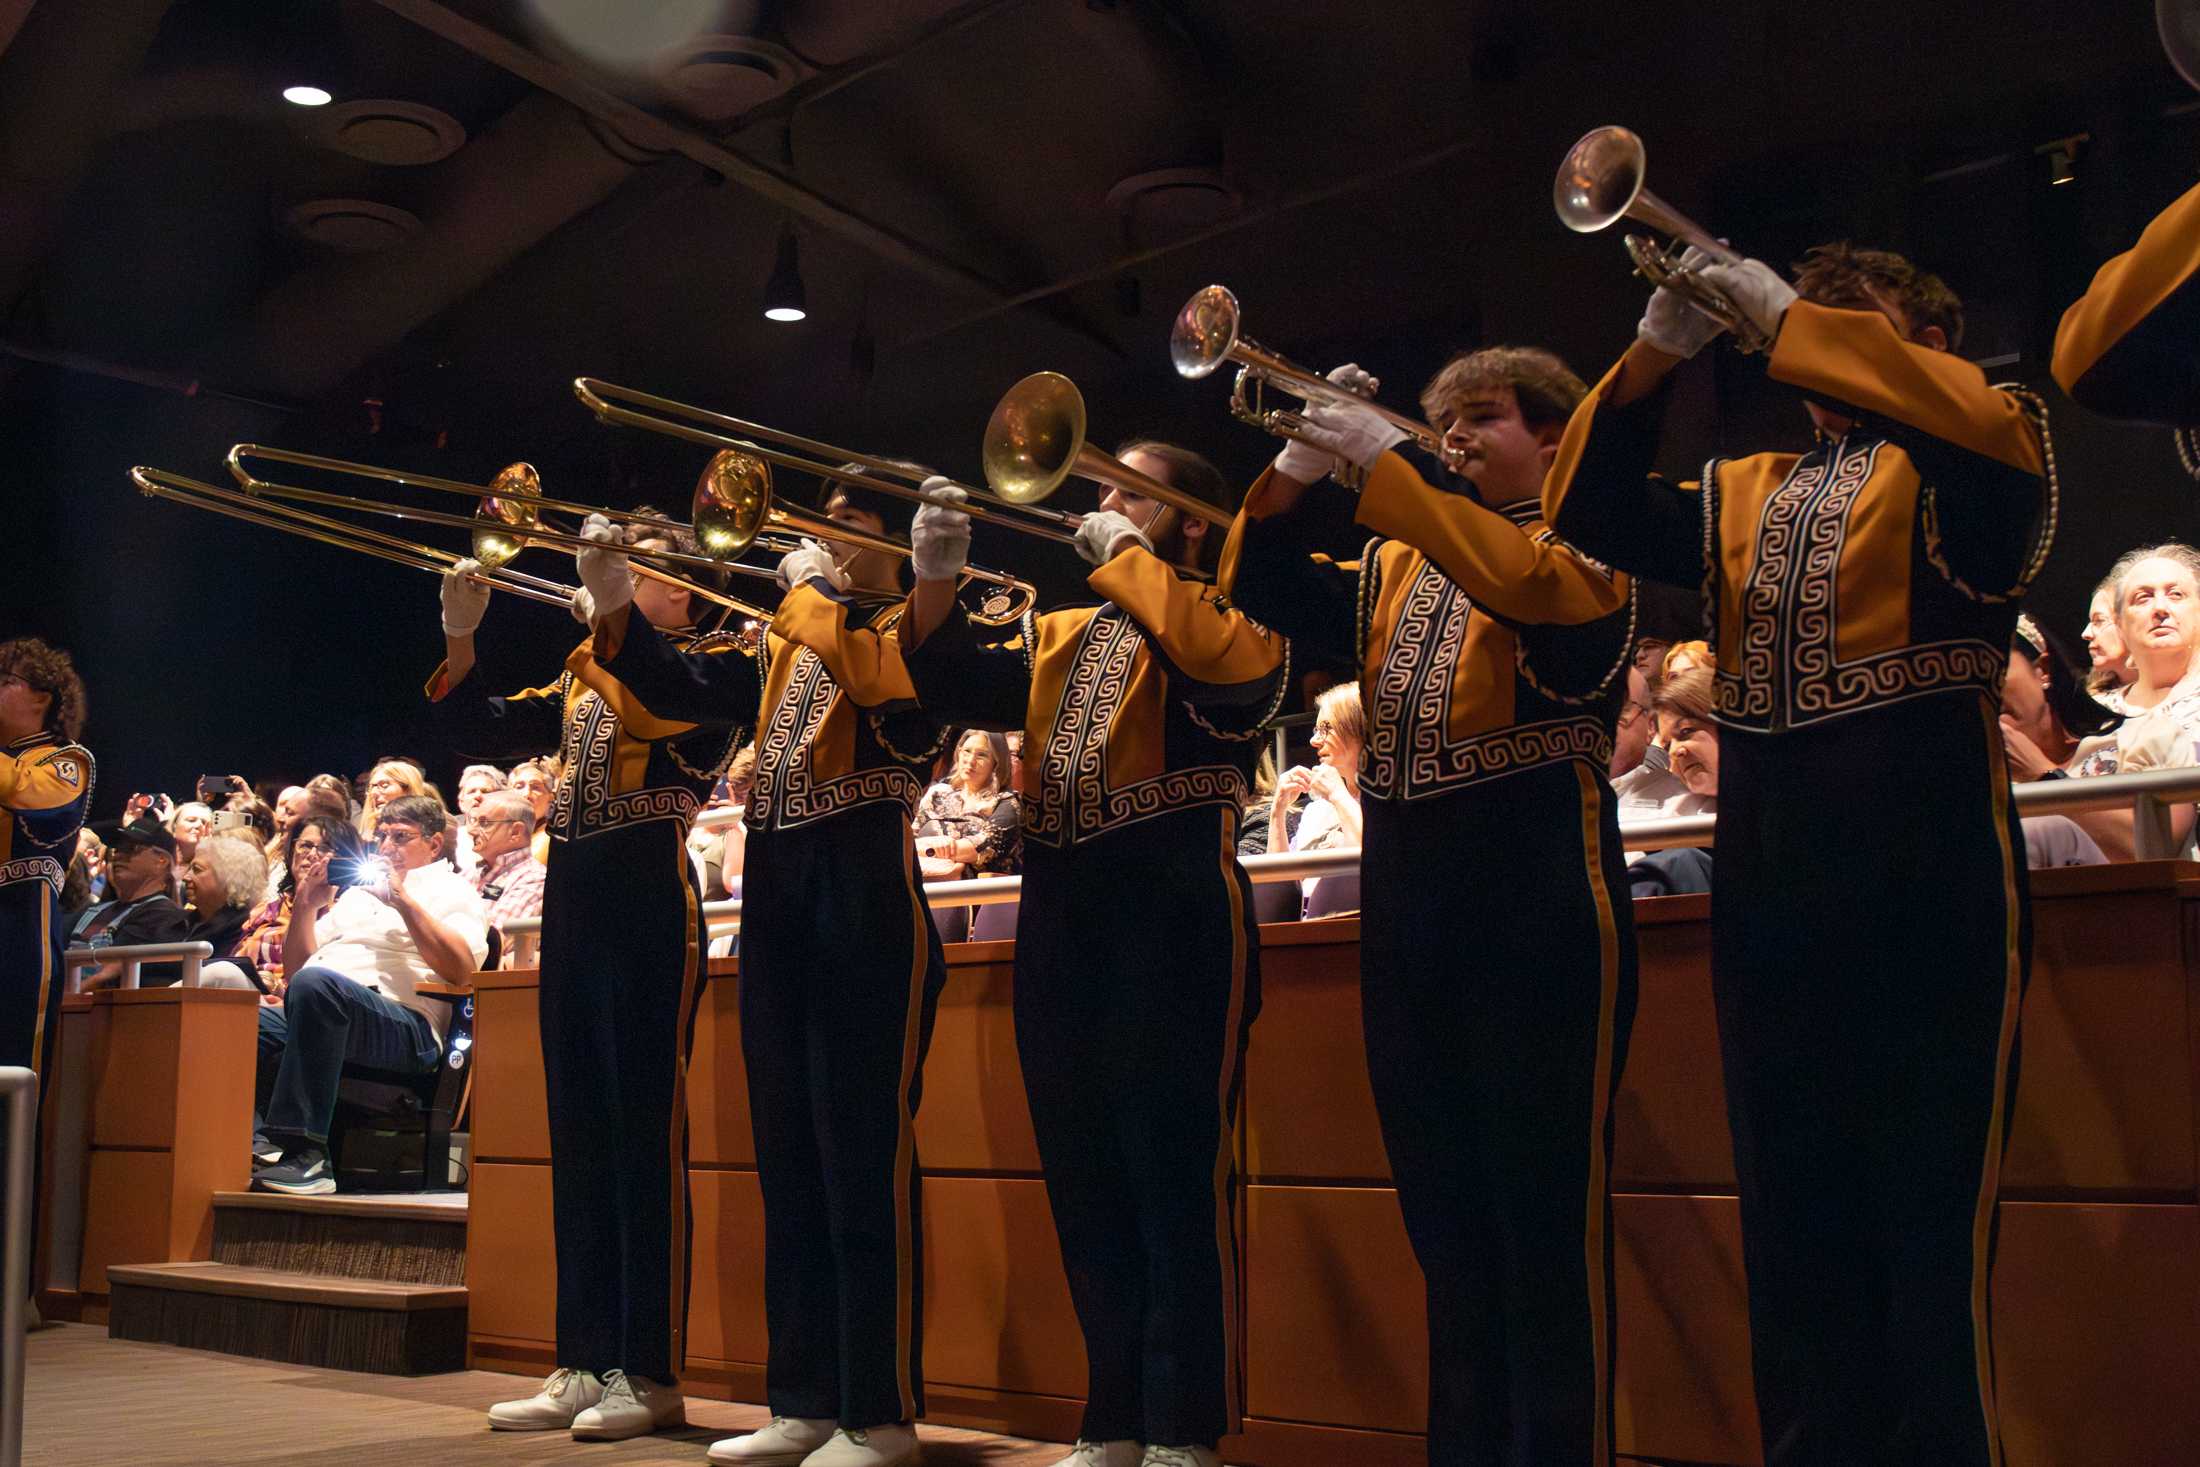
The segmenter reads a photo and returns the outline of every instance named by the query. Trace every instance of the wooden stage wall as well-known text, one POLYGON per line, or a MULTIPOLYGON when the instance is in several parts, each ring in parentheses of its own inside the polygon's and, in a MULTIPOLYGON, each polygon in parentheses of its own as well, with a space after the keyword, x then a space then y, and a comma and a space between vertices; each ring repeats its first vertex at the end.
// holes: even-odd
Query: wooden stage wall
MULTIPOLYGON (((2196 1187, 2196 1078, 2200 1058, 2200 866, 2150 863, 2035 873, 2035 967, 2025 1010, 2017 1114, 2003 1179, 2000 1257, 1993 1298, 2009 1467, 2200 1462, 2200 1187, 2196 1187)), ((1241 1124, 1247 1434, 1225 1444, 1226 1460, 1254 1467, 1424 1467, 1425 1321, 1421 1283, 1388 1183, 1360 1042, 1354 919, 1264 928, 1264 1011, 1253 1031, 1241 1124)), ((1641 901, 1642 999, 1617 1117, 1618 1442, 1622 1453, 1695 1463, 1757 1464, 1737 1212, 1708 979, 1708 898, 1641 901)), ((1061 1441, 1075 1436, 1085 1368, 1023 1101, 1010 1017, 1010 945, 953 945, 919 1124, 926 1247, 926 1360, 930 1419, 1061 1441)), ((472 1364, 532 1371, 550 1363, 554 1293, 547 1135, 532 971, 481 975, 469 1260, 472 1364)), ((697 1393, 763 1400, 760 1209, 730 963, 720 963, 706 992, 689 1081, 695 1253, 686 1379, 697 1393)))

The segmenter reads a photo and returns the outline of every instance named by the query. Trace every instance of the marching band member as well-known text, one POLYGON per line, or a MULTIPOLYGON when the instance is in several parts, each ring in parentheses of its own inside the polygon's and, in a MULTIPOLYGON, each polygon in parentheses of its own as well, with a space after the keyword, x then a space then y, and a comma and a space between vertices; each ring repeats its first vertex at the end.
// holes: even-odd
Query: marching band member
MULTIPOLYGON (((2053 377, 2076 402, 2107 415, 2158 422, 2179 428, 2200 427, 2200 286, 2200 187, 2194 187, 2151 222, 2133 248, 2102 265, 2085 295, 2067 310, 2058 329, 2052 361, 2053 377)), ((2180 434, 2180 448, 2190 471, 2200 475, 2200 461, 2180 434)))
MULTIPOLYGON (((1496 347, 1455 357, 1421 395, 1452 463, 1438 462, 1368 407, 1314 405, 1306 431, 1250 489, 1225 559, 1224 582, 1248 611, 1284 631, 1303 655, 1350 668, 1359 679, 1370 730, 1363 773, 1362 1005, 1370 1077, 1404 1220, 1427 1284, 1430 1363, 1428 1430, 1431 1462, 1607 1463, 1611 1460, 1612 1284, 1607 1184, 1612 1112, 1636 1002, 1633 916, 1607 769, 1632 651, 1631 587, 1557 538, 1543 522, 1538 495, 1583 383, 1544 350, 1496 347), (1314 556, 1293 508, 1343 460, 1365 473, 1356 516, 1375 536, 1356 565, 1314 556), (1464 874, 1497 859, 1515 879, 1464 874)), ((1348 366, 1332 379, 1372 391, 1375 380, 1348 366)))
MULTIPOLYGON (((0 976, 0 1064, 27 1067, 49 1078, 64 980, 63 956, 68 925, 60 913, 61 891, 94 790, 95 762, 78 742, 86 709, 85 689, 68 654, 34 636, 0 640, 0 976)), ((35 1237, 37 1158, 33 1156, 33 1233, 35 1237)))
MULTIPOLYGON (((764 1220, 769 1426, 711 1446, 710 1461, 747 1467, 904 1467, 918 1459, 913 1421, 923 1409, 921 1237, 914 1123, 945 961, 916 868, 910 821, 945 733, 916 703, 896 637, 904 611, 897 558, 881 550, 809 542, 783 557, 779 577, 789 587, 764 640, 765 681, 760 719, 747 659, 678 648, 618 607, 599 613, 594 647, 597 669, 642 716, 713 724, 758 722, 754 783, 747 805, 739 1005, 764 1220)), ((826 503, 827 519, 878 536, 905 502, 840 484, 826 503)))
MULTIPOLYGON (((536 1396, 491 1407, 488 1424, 502 1430, 567 1430, 586 1440, 622 1440, 685 1422, 676 1379, 683 1355, 688 1267, 685 1072, 703 974, 702 898, 685 851, 687 827, 747 729, 649 716, 599 664, 595 639, 583 640, 552 683, 507 696, 489 694, 476 671, 476 637, 490 589, 465 573, 479 567, 463 561, 443 578, 447 661, 427 686, 452 745, 473 756, 501 758, 561 746, 564 764, 546 827, 551 849, 542 904, 540 1023, 550 1129, 557 1284, 557 1367, 536 1396)), ((748 690, 726 698, 752 721, 762 678, 756 660, 729 637, 696 635, 688 589, 629 576, 623 563, 585 586, 574 614, 631 604, 658 639, 724 666, 725 681, 748 690)), ((689 549, 652 533, 636 542, 643 549, 689 549)))
MULTIPOLYGON (((987 641, 957 609, 952 590, 969 552, 969 516, 934 504, 918 511, 913 529, 918 581, 903 645, 920 700, 939 719, 997 729, 1024 728, 1025 867, 1015 958, 1014 1014, 1019 1055, 1060 1247, 1088 1358, 1089 1386, 1080 1440, 1062 1467, 1215 1467, 1215 1445, 1240 1422, 1233 1134, 1245 1039, 1260 1002, 1250 882, 1237 861, 1237 825, 1259 739, 1285 688, 1286 644, 1230 607, 1200 571, 1215 538, 1202 520, 1113 488, 1077 532, 1101 604, 1024 619, 1020 639, 987 641)), ((1139 442, 1120 454, 1129 466, 1221 507, 1228 488, 1206 461, 1171 445, 1139 442)))
POLYGON ((2036 409, 1956 356, 1962 307, 1942 282, 1895 255, 1836 244, 1811 251, 1792 288, 1764 263, 1684 259, 1774 340, 1767 375, 1796 389, 1818 432, 1810 451, 1712 460, 1698 487, 1651 477, 1669 373, 1723 329, 1667 288, 1654 294, 1634 344, 1576 413, 1544 495, 1553 525, 1570 540, 1644 577, 1702 589, 1714 642, 1721 759, 1712 968, 1740 1195, 1757 1395, 1767 1464, 1915 1462, 1981 1467, 2000 1462, 1987 1298, 1997 1190, 2029 940, 2026 871, 1997 719, 2017 606, 2052 538, 2056 509, 2051 462, 2036 409), (1919 873, 1929 873, 1930 920, 1921 914, 1919 873))

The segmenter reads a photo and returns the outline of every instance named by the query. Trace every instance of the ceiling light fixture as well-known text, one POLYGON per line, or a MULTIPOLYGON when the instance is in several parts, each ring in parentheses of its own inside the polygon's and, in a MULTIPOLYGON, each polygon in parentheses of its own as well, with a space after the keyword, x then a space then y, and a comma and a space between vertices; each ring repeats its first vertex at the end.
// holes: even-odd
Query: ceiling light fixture
POLYGON ((2035 150, 2035 154, 2046 159, 2049 186, 2062 186, 2076 181, 2076 161, 2083 146, 2091 141, 2089 133, 2078 133, 2040 145, 2035 150))
POLYGON ((333 101, 333 93, 321 87, 301 84, 284 87, 281 95, 286 101, 301 107, 322 107, 333 101))
POLYGON ((764 290, 764 315, 769 320, 785 323, 799 322, 806 318, 806 294, 799 266, 797 244, 792 224, 790 219, 783 224, 779 239, 775 264, 764 290))

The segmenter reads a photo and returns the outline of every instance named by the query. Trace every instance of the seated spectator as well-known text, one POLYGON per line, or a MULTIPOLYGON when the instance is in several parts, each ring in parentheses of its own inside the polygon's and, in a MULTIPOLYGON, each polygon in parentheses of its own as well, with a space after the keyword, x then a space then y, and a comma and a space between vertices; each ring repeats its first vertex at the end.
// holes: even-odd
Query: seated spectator
POLYGON ((77 854, 83 861, 87 879, 88 892, 92 902, 104 899, 107 885, 107 848, 90 826, 80 827, 77 844, 77 854))
POLYGON ((91 865, 81 846, 72 856, 65 873, 59 904, 62 917, 71 919, 91 906, 96 899, 92 887, 91 865))
MULTIPOLYGON (((1311 742, 1318 761, 1314 767, 1296 766, 1280 775, 1271 802, 1269 837, 1271 850, 1283 846, 1295 851, 1360 848, 1363 826, 1359 789, 1361 759, 1368 728, 1357 682, 1333 686, 1319 695, 1311 742), (1291 825, 1291 805, 1302 797, 1307 802, 1291 825)), ((1304 904, 1301 916, 1311 918, 1357 910, 1360 902, 1357 872, 1303 878, 1300 883, 1304 904)))
POLYGON ((229 960, 238 948, 245 924, 259 905, 266 881, 266 862, 256 839, 242 833, 216 832, 202 839, 183 876, 187 908, 194 920, 185 940, 207 942, 214 948, 210 960, 229 960))
MULTIPOLYGON (((69 930, 68 946, 99 948, 185 941, 192 920, 174 898, 176 841, 171 833, 155 820, 142 816, 113 830, 108 839, 108 900, 84 911, 69 930)), ((141 967, 140 983, 147 986, 176 982, 180 975, 180 964, 148 964, 141 967)), ((125 966, 120 961, 107 963, 87 976, 84 988, 113 986, 121 981, 125 966)))
POLYGON ((1021 814, 1019 796, 1002 785, 1008 766, 1007 742, 1001 733, 971 729, 958 739, 953 768, 946 779, 929 787, 920 800, 914 824, 915 842, 926 881, 941 881, 977 876, 1013 874, 1021 870, 1021 814))
POLYGON ((1695 639, 1674 644, 1667 650, 1660 669, 1660 682, 1695 667, 1712 668, 1713 660, 1707 640, 1695 639))
MULTIPOLYGON (((377 762, 370 770, 357 820, 357 829, 362 837, 371 839, 378 823, 379 812, 393 800, 406 797, 427 797, 433 794, 422 767, 408 759, 388 758, 377 762)), ((441 805, 440 797, 436 797, 436 804, 441 805)))
POLYGON ((167 823, 174 840, 174 852, 179 872, 194 856, 199 839, 212 830, 214 825, 214 812, 207 804, 193 800, 176 807, 172 817, 167 823))
POLYGON ((522 795, 528 802, 533 813, 534 827, 530 849, 538 863, 547 864, 549 848, 547 823, 557 782, 557 771, 553 759, 529 760, 513 767, 508 777, 507 788, 522 795))
POLYGON ((1653 708, 1653 691, 1640 667, 1629 667, 1626 694, 1616 720, 1613 754, 1607 770, 1620 815, 1655 813, 1685 792, 1685 786, 1671 773, 1666 750, 1655 742, 1658 720, 1653 708))
MULTIPOLYGON (((1671 776, 1682 785, 1682 793, 1655 812, 1661 816, 1715 813, 1719 771, 1718 734, 1712 711, 1713 671, 1708 665, 1688 668, 1663 683, 1652 705, 1669 737, 1668 754, 1671 776)), ((1708 849, 1672 848, 1629 857, 1628 875, 1633 896, 1706 892, 1711 889, 1712 857, 1708 849)))
MULTIPOLYGON (((2026 615, 2019 616, 2002 693, 2001 732, 2011 780, 2021 782, 2064 777, 2082 738, 2101 735, 2121 720, 2092 697, 2077 667, 2085 660, 2026 615)), ((2108 859, 2090 835, 2067 815, 2023 816, 2021 824, 2028 864, 2035 868, 2103 863, 2108 859)))
MULTIPOLYGON (((1272 819, 1276 812, 1274 797, 1280 774, 1273 749, 1264 749, 1255 767, 1246 803, 1242 809, 1238 848, 1240 856, 1270 853, 1271 848, 1272 819)), ((1288 848, 1289 838, 1298 818, 1296 811, 1286 811, 1283 848, 1288 848)))
MULTIPOLYGON (((348 869, 364 852, 345 800, 322 789, 312 791, 304 813, 283 836, 282 869, 274 895, 266 898, 245 922, 229 961, 212 963, 202 973, 202 986, 259 989, 265 1003, 280 1002, 285 988, 284 942, 293 911, 296 886, 289 869, 299 858, 339 862, 339 869, 348 869)), ((336 895, 332 890, 314 914, 318 920, 332 904, 336 895)))
POLYGON ((1664 660, 1672 645, 1668 638, 1646 633, 1638 637, 1634 651, 1634 666, 1648 678, 1653 679, 1662 677, 1664 660))
POLYGON ((307 781, 306 788, 309 794, 324 794, 341 803, 347 813, 346 819, 355 819, 357 804, 349 781, 335 774, 323 773, 314 776, 307 781))
POLYGON ((506 777, 502 770, 493 765, 477 764, 468 766, 462 771, 457 788, 457 807, 455 811, 456 839, 453 856, 454 865, 464 874, 475 877, 478 873, 476 857, 471 845, 470 822, 478 812, 483 796, 506 788, 506 777))
MULTIPOLYGON (((286 834, 290 827, 303 813, 310 793, 306 787, 301 785, 290 785, 283 788, 275 799, 273 806, 278 840, 286 834)), ((275 852, 270 852, 270 860, 275 859, 275 852)))
POLYGON ((2088 690, 2097 695, 2112 693, 2128 685, 2136 674, 2117 625, 2115 587, 2127 565, 2120 560, 2094 590, 2089 605, 2088 620, 2083 636, 2089 655, 2088 690))
MULTIPOLYGON (((2127 716, 2111 731, 2082 741, 2068 767, 2073 778, 2193 766, 2200 761, 2200 661, 2193 654, 2200 641, 2200 552, 2184 544, 2168 543, 2132 552, 2117 563, 2122 568, 2115 588, 2116 626, 2135 676, 2124 688, 2097 695, 2099 700, 2127 716)), ((2125 808, 2078 813, 2070 816, 2113 861, 2134 859, 2133 812, 2125 808)), ((2195 824, 2194 806, 2188 802, 2171 808, 2172 849, 2190 852, 2195 824)))
MULTIPOLYGON (((755 747, 750 743, 738 750, 715 785, 688 837, 688 851, 706 901, 719 900, 739 894, 741 874, 745 863, 745 827, 742 817, 753 778, 755 747), (715 817, 707 826, 700 819, 701 814, 715 817)), ((710 955, 719 957, 722 942, 730 952, 730 941, 714 939, 710 955)))
POLYGON ((476 801, 476 813, 467 821, 478 865, 471 878, 487 906, 487 923, 498 928, 520 918, 539 918, 542 912, 546 868, 533 860, 529 849, 534 821, 531 809, 523 796, 507 789, 487 793, 476 801))
POLYGON ((382 805, 374 838, 381 862, 366 861, 353 871, 333 870, 326 858, 299 852, 293 916, 286 934, 284 958, 290 978, 283 1006, 260 1009, 259 1071, 260 1123, 253 1142, 256 1160, 281 1147, 280 1159, 254 1173, 253 1187, 295 1195, 323 1194, 336 1189, 327 1143, 342 1067, 352 1061, 395 1072, 431 1073, 440 1061, 447 1006, 418 994, 419 985, 433 978, 464 985, 486 960, 486 904, 447 859, 449 835, 444 809, 432 798, 402 795, 382 805), (324 918, 314 916, 333 889, 332 875, 345 885, 324 918))

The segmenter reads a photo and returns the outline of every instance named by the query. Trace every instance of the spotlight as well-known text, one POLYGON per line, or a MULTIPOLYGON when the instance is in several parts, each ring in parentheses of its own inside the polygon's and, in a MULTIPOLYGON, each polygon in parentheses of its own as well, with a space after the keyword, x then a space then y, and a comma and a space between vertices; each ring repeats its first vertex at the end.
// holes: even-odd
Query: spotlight
POLYGON ((320 87, 309 85, 292 85, 284 88, 281 94, 286 101, 301 107, 318 107, 328 105, 333 99, 332 92, 320 87))
POLYGON ((764 315, 769 320, 786 323, 799 322, 806 318, 806 297, 798 259, 797 245, 791 221, 782 226, 775 264, 764 290, 764 315))

